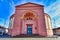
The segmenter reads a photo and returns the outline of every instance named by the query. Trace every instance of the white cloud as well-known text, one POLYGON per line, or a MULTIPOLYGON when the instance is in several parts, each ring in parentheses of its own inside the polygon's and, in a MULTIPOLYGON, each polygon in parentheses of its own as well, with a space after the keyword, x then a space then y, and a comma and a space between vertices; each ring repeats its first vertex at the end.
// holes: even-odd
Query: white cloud
POLYGON ((0 18, 0 25, 2 25, 3 27, 4 23, 4 19, 2 18, 0 18))
POLYGON ((46 8, 45 7, 45 12, 47 12, 47 13, 53 9, 54 8, 56 8, 57 2, 56 0, 56 2, 52 4, 46 8))
POLYGON ((27 0, 23 0, 21 1, 22 0, 18 1, 20 3, 15 4, 16 6, 27 2, 27 0))
MULTIPOLYGON (((43 1, 45 0, 22 0, 24 1, 20 1, 20 2, 16 4, 16 6, 19 5, 29 2, 31 2, 43 5, 43 1), (37 1, 38 1, 38 2, 37 3, 37 1)), ((46 0, 46 2, 47 2, 47 1, 46 0)))
MULTIPOLYGON (((46 8, 45 9, 44 11, 50 15, 52 19, 54 18, 56 21, 56 26, 59 27, 60 27, 60 0, 57 0, 57 1, 46 8), (59 19, 56 18, 57 16, 58 18, 59 19)), ((55 26, 54 21, 55 20, 52 20, 52 26, 54 27, 55 26)))
POLYGON ((9 20, 6 20, 2 18, 0 18, 0 25, 5 27, 8 28, 9 22, 9 20))
POLYGON ((55 16, 60 14, 59 11, 60 11, 60 7, 58 3, 57 5, 58 1, 56 1, 56 2, 52 4, 46 8, 45 7, 45 12, 49 14, 50 15, 52 16, 50 17, 55 17, 55 16))
POLYGON ((59 19, 56 20, 59 21, 60 21, 60 17, 59 19))
POLYGON ((5 26, 7 29, 9 26, 9 20, 7 20, 5 26))
POLYGON ((60 17, 56 22, 56 26, 59 27, 60 27, 60 17))
POLYGON ((57 27, 60 27, 60 25, 57 25, 57 27))
POLYGON ((53 16, 51 17, 54 17, 60 15, 60 6, 57 6, 56 10, 55 11, 53 16))

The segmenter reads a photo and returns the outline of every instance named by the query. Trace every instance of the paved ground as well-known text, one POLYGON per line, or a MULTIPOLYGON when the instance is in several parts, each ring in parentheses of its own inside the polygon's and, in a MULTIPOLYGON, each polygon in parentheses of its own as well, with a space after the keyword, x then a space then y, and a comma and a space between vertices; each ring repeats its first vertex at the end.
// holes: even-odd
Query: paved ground
POLYGON ((37 37, 32 37, 20 38, 10 38, 10 36, 6 34, 2 34, 4 35, 0 35, 0 40, 60 40, 60 36, 56 37, 39 37, 41 38, 37 37))
POLYGON ((0 40, 60 40, 60 38, 0 38, 0 40))

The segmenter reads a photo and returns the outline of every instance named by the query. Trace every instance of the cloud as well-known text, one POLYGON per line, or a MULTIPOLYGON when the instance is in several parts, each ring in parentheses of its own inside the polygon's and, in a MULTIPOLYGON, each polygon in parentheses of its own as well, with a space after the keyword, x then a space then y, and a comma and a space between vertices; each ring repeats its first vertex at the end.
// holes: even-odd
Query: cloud
POLYGON ((0 18, 0 25, 2 25, 3 27, 4 23, 4 19, 2 18, 0 18))
POLYGON ((55 26, 53 18, 54 20, 55 18, 56 26, 56 27, 60 27, 60 0, 57 0, 57 1, 46 8, 45 9, 44 11, 51 16, 52 22, 52 27, 54 27, 55 26))
POLYGON ((9 20, 7 20, 5 26, 7 29, 9 26, 9 20))
POLYGON ((56 22, 56 26, 59 27, 60 27, 60 17, 56 22))
POLYGON ((20 0, 13 0, 16 6, 19 5, 29 2, 31 2, 43 5, 43 1, 45 0, 22 0, 24 1, 20 0))
MULTIPOLYGON (((52 25, 54 26, 54 21, 53 20, 54 17, 56 19, 56 22, 57 24, 55 25, 60 26, 59 24, 59 21, 60 21, 60 0, 58 0, 50 5, 51 6, 45 7, 45 10, 44 9, 45 13, 49 14, 51 16, 52 19, 52 25), (58 19, 56 17, 58 17, 58 19)), ((12 15, 15 12, 15 7, 14 6, 16 5, 16 6, 27 2, 34 2, 34 3, 43 4, 46 5, 48 3, 48 0, 13 0, 13 1, 12 0, 11 1, 8 0, 9 1, 9 4, 11 9, 11 13, 8 18, 10 17, 10 15, 12 15), (15 2, 15 5, 14 5, 15 2), (14 11, 12 12, 12 11, 14 11), (13 1, 14 1, 14 2, 13 1), (45 4, 44 3, 45 3, 45 4)), ((6 26, 8 26, 9 21, 7 20, 6 26)), ((3 0, 0 0, 0 2, 3 2, 3 0)), ((4 20, 1 18, 0 20, 4 20)), ((0 22, 1 23, 1 22, 0 22)), ((3 23, 2 24, 3 24, 3 23)))
POLYGON ((47 7, 46 7, 44 11, 47 13, 49 13, 52 9, 52 12, 55 8, 56 10, 57 0, 56 2, 47 7))
POLYGON ((12 9, 11 10, 11 14, 10 15, 14 14, 15 12, 15 5, 13 1, 12 0, 9 4, 12 9))
POLYGON ((45 7, 45 12, 49 14, 52 18, 58 15, 60 15, 60 5, 56 3, 60 3, 57 1, 56 2, 52 4, 46 8, 45 7))
POLYGON ((16 6, 27 2, 27 0, 13 0, 16 6))
POLYGON ((8 28, 9 24, 9 20, 6 20, 2 18, 0 18, 0 25, 5 27, 8 28))

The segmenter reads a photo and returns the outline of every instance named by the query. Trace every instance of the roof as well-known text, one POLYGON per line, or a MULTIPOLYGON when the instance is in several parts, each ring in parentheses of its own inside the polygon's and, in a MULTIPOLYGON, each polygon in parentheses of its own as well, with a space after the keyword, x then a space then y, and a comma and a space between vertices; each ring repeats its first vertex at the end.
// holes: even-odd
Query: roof
MULTIPOLYGON (((30 4, 38 6, 44 7, 45 6, 38 4, 29 2, 27 3, 26 3, 16 6, 17 7, 25 5, 30 4)), ((32 5, 28 5, 30 6, 32 5)))
POLYGON ((16 14, 12 14, 10 17, 10 19, 14 17, 13 16, 16 14))
POLYGON ((0 28, 5 28, 5 27, 0 25, 0 28))
POLYGON ((50 18, 51 18, 47 13, 43 13, 50 18))
MULTIPOLYGON (((17 6, 16 7, 24 6, 22 5, 26 5, 29 4, 27 5, 31 4, 34 5, 43 7, 43 5, 35 4, 36 3, 27 2, 29 3, 25 3, 17 6)), ((14 15, 16 14, 12 14, 10 17, 10 20, 14 15)))
POLYGON ((55 28, 52 30, 59 29, 60 29, 60 27, 56 28, 55 28))

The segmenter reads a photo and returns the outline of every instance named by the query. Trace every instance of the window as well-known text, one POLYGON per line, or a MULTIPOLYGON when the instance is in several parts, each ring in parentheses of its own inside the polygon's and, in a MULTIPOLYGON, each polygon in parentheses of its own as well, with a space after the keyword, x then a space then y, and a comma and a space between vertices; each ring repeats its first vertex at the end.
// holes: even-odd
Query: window
POLYGON ((33 13, 29 12, 25 14, 24 17, 26 20, 32 20, 36 17, 35 16, 33 13))
POLYGON ((27 20, 34 20, 32 18, 28 17, 27 20))
POLYGON ((12 29, 13 28, 14 18, 14 17, 10 19, 10 27, 8 28, 12 29))
POLYGON ((0 36, 2 33, 3 32, 0 32, 0 36))

